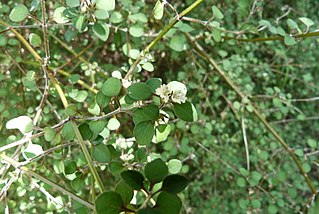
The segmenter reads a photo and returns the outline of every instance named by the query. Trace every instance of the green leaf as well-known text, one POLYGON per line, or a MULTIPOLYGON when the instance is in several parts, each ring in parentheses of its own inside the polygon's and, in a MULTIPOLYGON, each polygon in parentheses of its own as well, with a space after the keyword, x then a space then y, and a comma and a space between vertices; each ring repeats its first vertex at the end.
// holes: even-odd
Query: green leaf
POLYGON ((298 19, 309 28, 310 27, 315 24, 314 23, 311 19, 305 17, 302 17, 298 19))
POLYGON ((7 38, 3 35, 0 35, 0 47, 6 46, 7 42, 7 38))
POLYGON ((127 88, 128 94, 130 97, 136 100, 145 100, 149 98, 152 94, 151 88, 145 83, 139 82, 134 84, 133 84, 127 88))
POLYGON ((313 139, 309 139, 308 138, 307 143, 310 147, 315 149, 317 146, 317 142, 313 139))
POLYGON ((101 120, 97 120, 99 121, 94 121, 90 122, 89 126, 90 126, 91 131, 95 134, 100 134, 98 133, 102 132, 106 125, 105 121, 101 120))
POLYGON ((130 35, 134 37, 139 37, 143 36, 144 32, 143 26, 139 24, 135 24, 131 26, 130 25, 129 31, 130 35))
POLYGON ((62 129, 62 135, 64 139, 64 140, 69 141, 74 139, 75 137, 75 133, 73 129, 72 124, 69 122, 65 124, 62 129))
POLYGON ((9 15, 10 20, 14 22, 20 22, 24 20, 28 17, 29 13, 29 11, 27 7, 23 5, 19 5, 15 6, 9 15))
MULTIPOLYGON (((158 213, 173 214, 179 214, 182 207, 182 203, 179 197, 176 195, 165 192, 161 192, 158 196, 156 202, 155 210, 158 211, 160 212, 158 213)), ((153 211, 152 213, 154 213, 153 211)))
MULTIPOLYGON (((161 214, 161 210, 156 208, 147 207, 145 208, 139 209, 137 213, 140 214, 161 214)), ((163 213, 165 213, 164 211, 163 213)))
POLYGON ((88 112, 89 112, 94 115, 99 115, 101 110, 99 105, 95 102, 94 102, 90 104, 88 108, 88 112))
POLYGON ((147 71, 151 72, 154 71, 154 67, 152 63, 148 62, 147 62, 143 64, 142 67, 144 69, 147 71))
POLYGON ((293 20, 292 19, 288 19, 287 21, 287 25, 288 25, 290 29, 297 29, 298 28, 298 24, 293 20))
POLYGON ((74 104, 70 104, 70 106, 69 104, 65 110, 65 113, 69 116, 71 116, 77 114, 78 110, 76 105, 74 104))
POLYGON ((109 28, 105 23, 99 24, 101 23, 95 23, 93 26, 93 31, 98 37, 100 39, 103 41, 106 41, 108 39, 109 35, 109 28))
POLYGON ((83 32, 87 26, 88 25, 88 21, 86 16, 84 15, 80 15, 76 20, 75 25, 76 29, 80 32, 83 32))
POLYGON ((128 19, 135 23, 136 22, 147 23, 148 20, 146 15, 143 13, 133 13, 135 14, 130 14, 128 18, 130 18, 128 19))
POLYGON ((170 160, 167 164, 168 168, 170 174, 176 174, 180 172, 182 168, 182 162, 180 160, 176 159, 174 159, 170 160))
POLYGON ((136 100, 132 98, 128 95, 125 95, 124 100, 126 104, 134 104, 132 103, 136 102, 136 100))
POLYGON ((192 122, 196 121, 197 119, 197 112, 195 108, 192 103, 191 103, 187 101, 185 103, 181 103, 181 104, 174 103, 174 109, 173 107, 174 112, 178 118, 179 118, 185 121, 192 122))
POLYGON ((115 23, 119 23, 123 21, 123 17, 121 13, 114 11, 116 12, 113 12, 110 18, 110 20, 111 22, 117 24, 115 23))
POLYGON ((152 139, 155 133, 154 126, 154 121, 144 121, 142 122, 141 122, 136 125, 135 126, 133 132, 134 137, 136 138, 136 142, 140 145, 145 145, 151 142, 152 139))
POLYGON ((124 168, 124 167, 121 162, 117 161, 113 161, 115 162, 111 162, 109 165, 110 172, 114 175, 117 175, 121 173, 124 168))
POLYGON ((124 210, 123 209, 124 205, 120 194, 116 192, 112 191, 107 191, 109 192, 104 192, 98 196, 95 202, 95 209, 97 213, 98 214, 117 214, 124 210))
POLYGON ((73 99, 78 102, 84 102, 88 95, 88 92, 83 90, 81 91, 76 90, 78 89, 72 89, 72 90, 69 94, 69 96, 73 99))
POLYGON ((215 6, 212 6, 212 11, 214 15, 217 19, 223 19, 224 17, 224 16, 220 10, 215 6))
POLYGON ((41 38, 39 35, 32 33, 29 35, 29 41, 32 46, 37 47, 41 46, 42 43, 41 38))
POLYGON ((50 142, 55 137, 56 133, 51 127, 45 127, 44 130, 44 137, 46 141, 50 142))
POLYGON ((152 183, 157 183, 163 180, 168 174, 168 168, 165 163, 160 159, 156 159, 151 162, 147 163, 144 170, 145 170, 145 175, 148 180, 152 183))
POLYGON ((86 185, 84 179, 81 177, 77 177, 71 181, 71 187, 76 191, 80 191, 84 189, 86 185))
POLYGON ((80 6, 80 0, 66 0, 66 4, 70 7, 76 7, 80 6))
POLYGON ((146 83, 150 87, 152 92, 155 93, 156 89, 160 87, 162 83, 162 80, 159 78, 151 78, 147 80, 146 83))
POLYGON ((66 162, 65 160, 64 166, 64 170, 65 174, 72 174, 77 171, 77 165, 75 161, 71 160, 67 160, 66 162))
POLYGON ((35 71, 30 70, 26 73, 25 77, 22 78, 22 82, 25 88, 26 88, 32 91, 36 91, 37 87, 36 82, 36 75, 35 71))
POLYGON ((162 189, 164 191, 174 194, 176 194, 184 190, 187 186, 189 182, 187 178, 183 176, 177 174, 175 175, 170 175, 165 178, 163 182, 162 189))
POLYGON ((23 155, 28 158, 32 158, 43 153, 43 149, 41 145, 30 143, 29 143, 27 147, 28 148, 23 149, 23 155))
POLYGON ((217 28, 213 28, 212 33, 213 38, 215 42, 220 42, 222 38, 221 31, 217 28))
POLYGON ((109 77, 103 84, 102 87, 102 91, 104 95, 111 97, 116 96, 120 93, 122 86, 121 80, 117 78, 113 77, 109 77))
POLYGON ((277 32, 280 36, 284 36, 284 38, 287 34, 283 28, 281 27, 277 27, 277 32))
POLYGON ((96 95, 96 101, 97 103, 100 107, 102 109, 108 105, 111 99, 111 97, 105 95, 102 91, 103 90, 99 91, 96 95))
POLYGON ((111 130, 117 130, 120 126, 121 125, 119 121, 115 118, 111 118, 108 123, 107 126, 108 129, 111 130))
POLYGON ((124 181, 121 181, 116 185, 115 190, 116 192, 120 194, 123 201, 124 206, 125 205, 129 204, 132 199, 134 195, 133 189, 127 185, 124 181))
POLYGON ((135 190, 139 190, 143 188, 144 178, 142 174, 136 171, 132 170, 128 170, 121 173, 121 177, 125 183, 133 189, 135 190))
POLYGON ((115 8, 115 0, 95 0, 96 4, 96 7, 99 9, 103 9, 109 11, 114 10, 115 8))
POLYGON ((297 43, 294 38, 288 35, 284 37, 284 43, 288 46, 294 45, 297 44, 297 43))
POLYGON ((93 151, 92 153, 93 159, 99 162, 106 163, 111 161, 111 154, 108 148, 105 144, 102 143, 98 144, 99 145, 93 147, 93 151))
POLYGON ((87 140, 91 139, 92 135, 93 137, 93 132, 91 130, 89 126, 90 125, 86 123, 82 123, 79 127, 79 130, 83 139, 83 140, 87 140))
POLYGON ((109 14, 107 10, 100 9, 96 9, 98 10, 95 10, 94 14, 97 19, 104 20, 109 18, 109 14))
POLYGON ((170 133, 171 129, 171 126, 168 124, 161 124, 156 127, 156 141, 157 143, 165 141, 170 133))
POLYGON ((186 42, 186 38, 182 35, 175 35, 170 39, 169 46, 170 48, 178 52, 180 52, 184 50, 184 46, 186 42))
POLYGON ((134 155, 136 159, 140 162, 142 162, 146 161, 147 156, 146 151, 146 149, 142 147, 140 148, 138 148, 134 155))
POLYGON ((240 177, 239 177, 236 182, 239 187, 245 187, 246 185, 246 180, 244 178, 240 177))
POLYGON ((6 128, 9 129, 18 129, 24 134, 25 134, 33 130, 34 127, 33 122, 31 118, 27 116, 21 116, 14 118, 10 120, 6 123, 6 128))
POLYGON ((157 106, 152 104, 148 106, 145 106, 147 107, 137 109, 134 113, 133 120, 134 124, 137 124, 144 121, 150 121, 148 120, 156 121, 158 119, 159 115, 159 110, 157 106))
POLYGON ((61 143, 62 138, 60 133, 57 133, 54 137, 51 142, 52 145, 57 145, 61 143))
POLYGON ((162 19, 164 11, 164 4, 159 0, 156 3, 155 8, 154 6, 153 12, 154 18, 158 20, 162 19))
MULTIPOLYGON (((68 19, 69 19, 77 18, 79 14, 77 9, 75 8, 66 8, 63 12, 63 16, 64 16, 68 19)), ((74 19, 75 22, 76 19, 74 19)))

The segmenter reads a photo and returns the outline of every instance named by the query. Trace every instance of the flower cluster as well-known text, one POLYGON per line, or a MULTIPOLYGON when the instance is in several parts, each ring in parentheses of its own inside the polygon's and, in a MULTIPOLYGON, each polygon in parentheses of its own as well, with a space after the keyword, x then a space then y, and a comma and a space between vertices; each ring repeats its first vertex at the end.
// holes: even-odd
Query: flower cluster
POLYGON ((174 81, 170 82, 166 85, 164 84, 157 88, 155 92, 161 98, 164 103, 166 103, 170 101, 175 103, 179 103, 180 104, 185 102, 187 98, 186 99, 187 90, 186 86, 182 83, 177 81, 174 81))

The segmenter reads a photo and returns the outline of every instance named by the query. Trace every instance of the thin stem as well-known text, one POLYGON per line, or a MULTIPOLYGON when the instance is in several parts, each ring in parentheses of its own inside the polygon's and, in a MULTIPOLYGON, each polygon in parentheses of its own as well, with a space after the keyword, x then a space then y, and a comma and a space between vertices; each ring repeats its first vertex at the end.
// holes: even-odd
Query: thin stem
POLYGON ((243 139, 245 147, 246 155, 247 169, 249 172, 250 168, 250 160, 248 144, 246 132, 245 121, 244 113, 246 112, 242 111, 241 123, 243 136, 243 139))
MULTIPOLYGON (((239 42, 258 42, 273 41, 280 40, 278 41, 283 41, 284 39, 284 37, 280 36, 276 36, 272 37, 264 37, 260 38, 242 39, 238 39, 230 37, 223 37, 227 40, 234 39, 239 42)), ((319 31, 314 31, 316 32, 305 33, 294 35, 291 36, 294 38, 298 38, 303 39, 311 37, 315 37, 319 36, 319 31)))
POLYGON ((143 50, 139 56, 134 62, 132 65, 124 78, 124 79, 128 79, 133 73, 135 69, 137 66, 148 52, 164 37, 171 28, 173 28, 176 23, 182 18, 193 10, 200 4, 205 0, 196 0, 196 1, 183 11, 179 14, 175 16, 175 17, 160 33, 157 37, 155 37, 153 41, 143 50))
POLYGON ((94 168, 93 160, 92 160, 87 148, 86 147, 83 139, 76 123, 74 120, 71 120, 71 123, 75 132, 76 137, 81 147, 83 153, 88 163, 90 169, 92 173, 95 180, 97 181, 98 185, 99 188, 101 192, 104 192, 104 186, 102 181, 98 174, 98 173, 95 167, 94 168))
POLYGON ((31 158, 26 161, 22 162, 20 162, 20 166, 24 166, 34 161, 35 160, 37 160, 51 153, 64 147, 70 146, 72 145, 76 145, 75 143, 71 142, 72 143, 67 143, 59 145, 55 147, 51 148, 36 156, 31 158))

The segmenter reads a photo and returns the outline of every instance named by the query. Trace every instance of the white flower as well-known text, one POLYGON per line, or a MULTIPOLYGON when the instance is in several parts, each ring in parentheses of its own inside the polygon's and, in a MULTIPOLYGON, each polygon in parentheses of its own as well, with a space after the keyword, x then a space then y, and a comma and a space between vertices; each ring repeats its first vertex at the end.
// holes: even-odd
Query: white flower
POLYGON ((171 98, 172 102, 178 103, 180 104, 185 102, 187 98, 186 99, 187 90, 186 86, 182 83, 177 81, 173 81, 169 83, 168 83, 167 87, 168 86, 171 92, 171 98))
POLYGON ((187 90, 186 86, 182 83, 177 81, 172 81, 166 85, 164 84, 160 86, 160 87, 156 89, 155 93, 160 96, 161 99, 166 103, 170 100, 173 102, 178 103, 180 104, 185 102, 187 98, 186 99, 187 90))
POLYGON ((164 84, 162 85, 158 88, 156 89, 155 94, 159 95, 162 100, 166 103, 168 102, 171 94, 171 91, 169 87, 167 87, 169 86, 164 84))

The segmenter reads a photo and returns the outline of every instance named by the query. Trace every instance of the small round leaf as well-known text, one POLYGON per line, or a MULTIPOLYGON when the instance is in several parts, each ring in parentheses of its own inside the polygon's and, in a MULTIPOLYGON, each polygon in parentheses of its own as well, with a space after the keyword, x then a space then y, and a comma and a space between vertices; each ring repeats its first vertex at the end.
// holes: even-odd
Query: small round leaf
POLYGON ((140 82, 132 85, 127 88, 128 94, 130 97, 136 100, 145 100, 149 98, 152 94, 152 91, 150 87, 145 83, 140 82))
POLYGON ((103 41, 106 41, 108 39, 109 35, 109 27, 105 24, 95 23, 93 26, 93 31, 97 36, 97 37, 103 41))
POLYGON ((104 192, 98 196, 95 202, 95 209, 97 213, 98 214, 117 214, 123 211, 123 202, 121 196, 117 192, 111 191, 107 191, 109 192, 104 192))
POLYGON ((170 175, 165 178, 163 182, 162 189, 164 191, 174 194, 176 194, 184 190, 187 186, 189 182, 189 180, 185 177, 181 175, 177 175, 177 174, 175 175, 170 175))
POLYGON ((179 214, 182 206, 182 203, 179 197, 176 195, 165 192, 161 192, 158 196, 157 199, 155 209, 161 213, 170 214, 179 214))
POLYGON ((136 142, 140 145, 145 145, 151 142, 152 139, 155 133, 154 126, 154 121, 143 121, 145 122, 141 122, 136 125, 135 126, 133 132, 134 137, 136 138, 136 142))
POLYGON ((180 172, 182 168, 182 162, 180 160, 176 159, 173 159, 169 161, 168 164, 168 169, 170 174, 176 174, 180 172))
POLYGON ((14 22, 18 22, 22 21, 28 17, 29 13, 29 11, 27 7, 23 5, 16 5, 18 6, 14 7, 9 16, 10 20, 14 22))
POLYGON ((135 190, 139 190, 143 188, 144 178, 142 174, 136 171, 130 170, 128 170, 121 173, 121 176, 124 182, 133 189, 135 190))
POLYGON ((64 170, 65 174, 73 174, 77 169, 77 164, 74 162, 76 161, 68 160, 64 163, 64 170))
POLYGON ((101 143, 96 146, 94 146, 92 154, 94 160, 96 160, 96 161, 104 163, 112 161, 111 160, 111 154, 108 148, 105 144, 101 143))
POLYGON ((134 193, 132 188, 127 185, 124 181, 122 181, 118 183, 115 188, 115 191, 120 194, 124 204, 125 205, 129 204, 133 197, 134 193))
POLYGON ((174 106, 174 108, 173 109, 177 117, 185 121, 192 122, 193 122, 197 120, 197 112, 193 104, 187 101, 184 103, 179 104, 175 103, 174 106))
POLYGON ((165 163, 165 162, 160 159, 156 159, 146 165, 144 171, 145 169, 145 175, 148 180, 152 183, 157 183, 163 180, 168 174, 168 168, 165 163))
POLYGON ((110 77, 104 82, 102 86, 102 90, 103 94, 110 97, 117 96, 120 92, 122 87, 121 80, 117 78, 113 77, 110 77))

